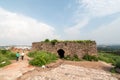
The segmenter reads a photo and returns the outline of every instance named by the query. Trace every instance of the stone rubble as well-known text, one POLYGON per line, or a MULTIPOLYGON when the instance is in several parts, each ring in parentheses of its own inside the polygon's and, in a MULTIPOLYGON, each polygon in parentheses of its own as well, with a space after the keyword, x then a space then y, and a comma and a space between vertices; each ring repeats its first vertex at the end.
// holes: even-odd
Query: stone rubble
POLYGON ((49 71, 43 72, 41 72, 37 75, 30 76, 26 79, 24 80, 118 80, 118 79, 112 76, 111 73, 106 72, 103 70, 98 70, 90 68, 87 68, 75 66, 71 65, 64 64, 60 65, 60 66, 49 71))

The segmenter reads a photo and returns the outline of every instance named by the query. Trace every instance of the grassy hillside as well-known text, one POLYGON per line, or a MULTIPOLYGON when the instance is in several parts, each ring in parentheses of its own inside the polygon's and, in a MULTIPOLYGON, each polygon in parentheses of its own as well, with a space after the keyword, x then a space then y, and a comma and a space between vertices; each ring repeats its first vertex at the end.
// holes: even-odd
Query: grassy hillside
POLYGON ((6 50, 0 50, 0 67, 2 67, 10 64, 11 63, 10 60, 14 60, 16 57, 15 58, 15 53, 10 52, 12 51, 6 50))

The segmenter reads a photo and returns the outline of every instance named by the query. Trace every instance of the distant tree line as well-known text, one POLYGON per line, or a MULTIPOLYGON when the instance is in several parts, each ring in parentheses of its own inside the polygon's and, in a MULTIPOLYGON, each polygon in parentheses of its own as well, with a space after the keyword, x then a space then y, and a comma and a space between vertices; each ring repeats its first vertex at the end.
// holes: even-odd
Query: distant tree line
POLYGON ((98 46, 97 48, 98 52, 100 52, 111 53, 120 55, 120 46, 108 46, 104 47, 102 46, 98 46))

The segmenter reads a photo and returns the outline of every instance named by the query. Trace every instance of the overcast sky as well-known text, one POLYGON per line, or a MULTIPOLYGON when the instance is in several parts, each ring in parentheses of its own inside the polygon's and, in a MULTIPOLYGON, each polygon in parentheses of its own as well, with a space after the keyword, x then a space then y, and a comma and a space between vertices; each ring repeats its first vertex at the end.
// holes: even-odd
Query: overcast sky
POLYGON ((99 44, 120 44, 120 0, 0 0, 0 45, 30 45, 33 43, 31 42, 36 42, 44 40, 47 38, 48 39, 69 40, 94 40, 99 44))

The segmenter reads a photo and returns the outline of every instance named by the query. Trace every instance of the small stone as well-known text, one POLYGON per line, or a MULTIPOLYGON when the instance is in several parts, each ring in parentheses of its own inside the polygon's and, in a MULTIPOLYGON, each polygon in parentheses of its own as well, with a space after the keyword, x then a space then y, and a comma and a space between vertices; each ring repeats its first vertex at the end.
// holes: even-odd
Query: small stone
POLYGON ((45 65, 42 65, 43 70, 45 67, 46 69, 45 65))

